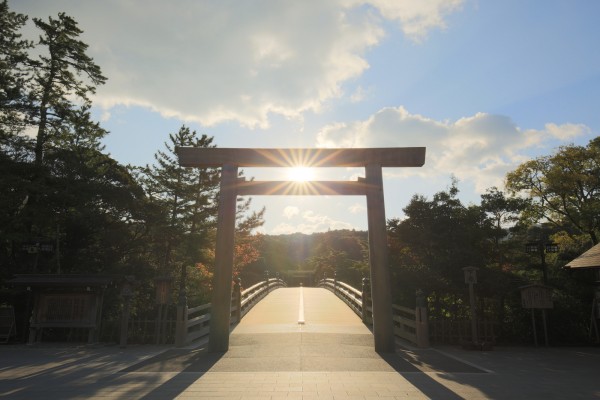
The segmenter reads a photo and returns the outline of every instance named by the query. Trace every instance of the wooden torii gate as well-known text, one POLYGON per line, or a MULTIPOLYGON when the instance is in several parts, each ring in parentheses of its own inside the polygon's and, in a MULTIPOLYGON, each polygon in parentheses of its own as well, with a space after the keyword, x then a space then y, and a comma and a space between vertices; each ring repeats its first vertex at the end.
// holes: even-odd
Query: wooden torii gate
POLYGON ((234 254, 234 239, 237 195, 365 195, 367 200, 370 276, 373 307, 373 329, 376 352, 395 352, 393 329, 390 277, 388 262, 387 238, 382 173, 382 167, 422 167, 425 161, 425 147, 399 148, 332 149, 298 148, 281 149, 225 148, 203 148, 181 147, 176 149, 180 165, 187 167, 210 168, 221 167, 220 196, 218 218, 215 269, 213 281, 212 306, 209 341, 209 351, 214 352, 227 352, 229 347, 229 339, 231 292, 234 254), (247 181, 243 178, 238 178, 238 167, 365 167, 365 177, 354 181, 321 181, 303 182, 281 181, 247 181))

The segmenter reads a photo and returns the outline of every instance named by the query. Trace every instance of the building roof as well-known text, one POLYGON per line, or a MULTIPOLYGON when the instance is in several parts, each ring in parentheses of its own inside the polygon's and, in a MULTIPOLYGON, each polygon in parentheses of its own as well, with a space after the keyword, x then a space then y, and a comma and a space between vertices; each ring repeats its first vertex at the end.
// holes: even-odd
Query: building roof
POLYGON ((587 251, 578 257, 566 264, 564 268, 600 268, 600 244, 597 244, 587 251))

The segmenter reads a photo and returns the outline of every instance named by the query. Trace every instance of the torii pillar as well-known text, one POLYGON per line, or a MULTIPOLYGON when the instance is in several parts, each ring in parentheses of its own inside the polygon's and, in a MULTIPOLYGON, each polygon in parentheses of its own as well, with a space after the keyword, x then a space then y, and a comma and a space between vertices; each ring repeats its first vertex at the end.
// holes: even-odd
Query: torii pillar
POLYGON ((215 270, 213 280, 212 304, 209 341, 209 351, 214 352, 227 352, 229 347, 232 279, 233 273, 236 200, 238 195, 363 195, 367 197, 369 244, 369 256, 373 310, 373 327, 375 350, 380 353, 395 352, 393 327, 390 279, 382 172, 382 167, 421 167, 425 160, 425 147, 403 148, 336 149, 273 149, 209 148, 180 147, 176 149, 180 165, 187 167, 214 168, 221 167, 220 199, 218 216, 215 270), (297 167, 365 167, 365 177, 355 181, 326 181, 304 182, 272 181, 247 181, 238 178, 238 167, 297 167))

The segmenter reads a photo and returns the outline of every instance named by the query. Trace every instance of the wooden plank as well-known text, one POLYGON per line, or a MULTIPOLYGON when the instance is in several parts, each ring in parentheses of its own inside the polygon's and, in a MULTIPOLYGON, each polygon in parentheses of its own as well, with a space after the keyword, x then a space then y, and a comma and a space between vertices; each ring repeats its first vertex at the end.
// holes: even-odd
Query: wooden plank
POLYGON ((394 316, 393 319, 393 321, 398 323, 404 326, 410 327, 414 329, 416 329, 416 322, 413 320, 408 319, 400 316, 394 316))
POLYGON ((410 315, 415 315, 415 309, 397 305, 392 305, 393 309, 399 311, 406 313, 410 315))
POLYGON ((176 152, 179 158, 180 165, 187 167, 199 167, 203 168, 218 167, 225 165, 235 165, 241 167, 294 167, 298 166, 313 167, 358 167, 375 164, 385 167, 420 167, 424 165, 425 159, 425 147, 373 148, 347 148, 343 149, 323 148, 264 148, 260 149, 252 148, 209 148, 177 147, 176 152))
POLYGON ((201 311, 211 308, 211 303, 208 303, 206 304, 191 308, 188 308, 188 315, 201 311))
POLYGON ((187 323, 187 327, 189 328, 206 322, 211 320, 210 319, 211 315, 209 314, 205 314, 200 316, 188 319, 187 323))
POLYGON ((187 343, 191 343, 200 338, 208 335, 209 333, 209 327, 205 327, 201 329, 196 331, 189 332, 187 336, 187 343))

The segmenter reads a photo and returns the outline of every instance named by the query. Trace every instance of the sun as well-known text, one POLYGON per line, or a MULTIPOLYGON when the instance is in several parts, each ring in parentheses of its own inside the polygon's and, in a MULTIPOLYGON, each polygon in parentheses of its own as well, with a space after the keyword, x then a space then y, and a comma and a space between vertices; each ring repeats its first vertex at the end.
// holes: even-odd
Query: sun
POLYGON ((304 182, 313 180, 315 176, 315 172, 313 168, 305 167, 293 167, 289 169, 288 176, 288 180, 299 182, 304 182))

